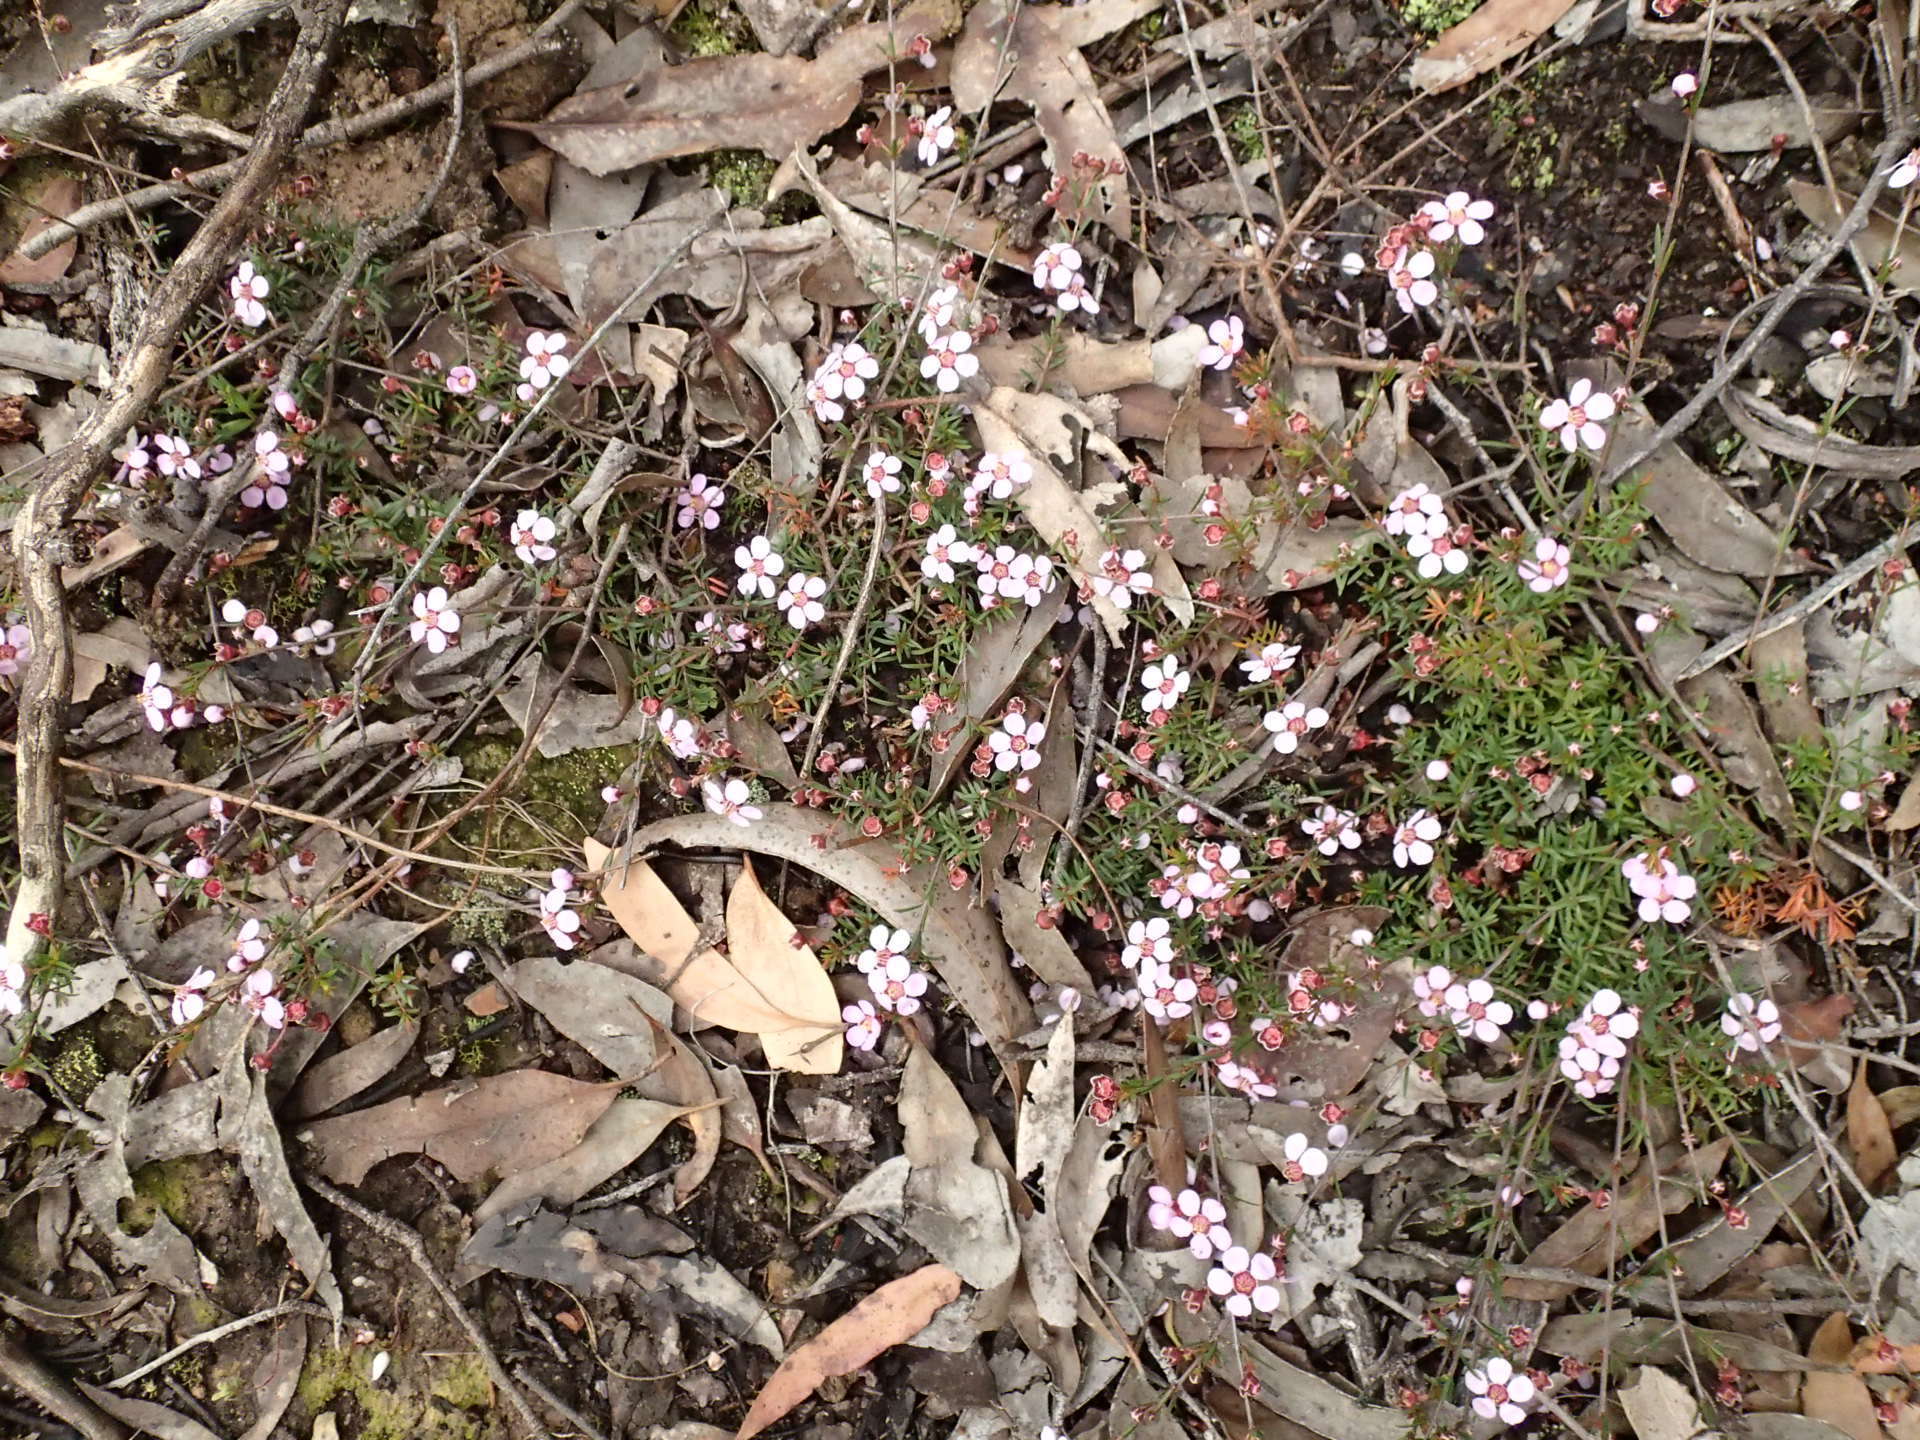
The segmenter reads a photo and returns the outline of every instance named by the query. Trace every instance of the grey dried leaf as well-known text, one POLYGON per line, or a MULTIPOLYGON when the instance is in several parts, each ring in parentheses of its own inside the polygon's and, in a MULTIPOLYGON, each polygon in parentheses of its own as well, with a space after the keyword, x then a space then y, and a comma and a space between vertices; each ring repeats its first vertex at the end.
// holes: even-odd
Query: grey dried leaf
POLYGON ((685 1115, 685 1108, 646 1099, 623 1096, 614 1100, 572 1148, 543 1164, 508 1176, 474 1211, 474 1219, 481 1223, 527 1201, 541 1201, 561 1206, 573 1203, 636 1161, 671 1123, 685 1115))
POLYGON ((672 1021, 673 1001, 653 985, 588 958, 568 963, 552 955, 519 961, 506 972, 506 983, 523 1001, 544 1016, 557 1030, 584 1048, 617 1077, 632 1081, 654 1065, 657 1051, 649 1018, 665 1025, 672 1021))
MULTIPOLYGON (((1812 95, 1806 108, 1789 92, 1701 107, 1691 114, 1692 142, 1699 147, 1724 154, 1747 153, 1808 147, 1816 134, 1822 142, 1832 142, 1858 127, 1862 113, 1839 95, 1812 95), (1807 123, 1810 108, 1813 125, 1807 123)), ((1635 102, 1635 111, 1643 121, 1666 138, 1678 142, 1687 137, 1690 115, 1665 89, 1657 98, 1635 102)))
POLYGON ((606 1263, 636 1282, 654 1288, 669 1286, 677 1298, 698 1313, 723 1323, 731 1338, 751 1341, 779 1360, 785 1353, 784 1341, 765 1304, 727 1270, 705 1257, 648 1256, 635 1258, 609 1255, 606 1263))
MULTIPOLYGON (((1678 445, 1670 442, 1655 452, 1622 485, 1640 487, 1641 500, 1687 558, 1709 569, 1758 579, 1805 569, 1805 563, 1787 551, 1785 541, 1723 486, 1718 479, 1692 461, 1678 445)), ((1657 427, 1639 406, 1627 405, 1619 411, 1612 444, 1626 453, 1635 453, 1651 439, 1657 427)))
POLYGON ((354 1097, 392 1071, 408 1055, 420 1031, 417 1021, 403 1020, 313 1066, 303 1077, 290 1096, 287 1108, 288 1119, 299 1120, 321 1115, 354 1097))

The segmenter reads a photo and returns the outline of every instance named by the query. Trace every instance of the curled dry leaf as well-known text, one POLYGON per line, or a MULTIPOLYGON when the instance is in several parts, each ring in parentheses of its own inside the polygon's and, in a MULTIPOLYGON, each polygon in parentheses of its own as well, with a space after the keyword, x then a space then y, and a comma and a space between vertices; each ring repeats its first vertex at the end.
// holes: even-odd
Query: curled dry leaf
POLYGON ((791 1412, 828 1378, 853 1374, 889 1348, 909 1341, 931 1321, 936 1311, 960 1296, 961 1278, 946 1266, 931 1264, 880 1287, 790 1355, 779 1366, 756 1397, 735 1438, 749 1440, 791 1412))
POLYGON ((1639 1440, 1692 1440, 1702 1429, 1698 1404, 1687 1387, 1664 1372, 1651 1366, 1641 1366, 1632 1381, 1619 1390, 1620 1403, 1639 1440))
POLYGON ((578 1144, 548 1162, 508 1177, 474 1210, 477 1225, 517 1205, 530 1201, 544 1201, 560 1206, 570 1205, 637 1160, 672 1122, 684 1116, 686 1109, 643 1098, 620 1096, 597 1119, 578 1144))
POLYGON ((1410 76, 1414 88, 1431 95, 1459 87, 1530 47, 1572 8, 1573 0, 1489 0, 1467 18, 1447 31, 1414 61, 1410 76))
MULTIPOLYGON (((1873 1394, 1860 1375, 1849 1370, 1814 1369, 1804 1376, 1801 1391, 1801 1411, 1804 1416, 1833 1426, 1853 1440, 1882 1440, 1882 1431, 1876 1413, 1873 1394)), ((1846 1366, 1851 1356, 1854 1342, 1846 1313, 1837 1311, 1825 1319, 1808 1344, 1808 1360, 1819 1366, 1846 1366)))
MULTIPOLYGON (((665 845, 738 849, 799 865, 856 896, 895 926, 913 931, 947 990, 958 1000, 996 1053, 1008 1064, 1017 1060, 1017 1038, 1032 1028, 1032 1010, 1008 963, 1006 949, 989 916, 972 908, 938 876, 907 864, 893 847, 881 841, 865 841, 849 827, 819 813, 787 806, 768 806, 763 818, 744 830, 721 816, 705 813, 667 819, 644 828, 633 837, 633 849, 643 852, 665 845)), ((625 888, 612 876, 604 883, 601 897, 638 946, 661 959, 690 952, 699 929, 649 868, 630 868, 625 888), (667 913, 658 896, 670 901, 678 916, 667 913), (644 909, 636 902, 646 894, 656 897, 644 909)), ((589 843, 589 864, 602 864, 609 851, 589 843)))
MULTIPOLYGON (((836 1074, 844 1057, 839 1005, 825 971, 782 912, 765 896, 747 865, 726 906, 730 954, 697 949, 698 926, 645 861, 634 860, 620 871, 602 875, 601 900, 639 947, 661 964, 663 987, 676 1003, 706 1022, 759 1036, 771 1065, 804 1073, 836 1074)), ((590 839, 584 848, 590 868, 602 869, 612 852, 590 839)), ((733 833, 714 843, 733 844, 741 831, 722 818, 713 815, 733 833)))
POLYGON ((507 1177, 544 1164, 570 1151, 615 1100, 620 1083, 590 1084, 532 1068, 439 1089, 312 1125, 299 1133, 309 1146, 313 1169, 339 1185, 358 1185, 374 1165, 391 1156, 422 1152, 440 1161, 459 1181, 474 1181, 491 1172, 507 1177))
POLYGON ((930 0, 890 20, 849 27, 820 48, 815 59, 750 53, 705 57, 674 66, 650 66, 620 82, 595 87, 561 102, 543 122, 522 126, 574 164, 597 176, 649 163, 724 149, 755 149, 777 159, 847 122, 859 100, 865 75, 892 62, 900 35, 949 36, 960 22, 958 0, 930 0))
POLYGON ((1887 1112, 1867 1083, 1867 1063, 1862 1060, 1847 1098, 1847 1135, 1855 1169, 1863 1186, 1872 1191, 1894 1169, 1899 1153, 1887 1112))
POLYGON ((724 1131, 722 1107, 727 1103, 719 1093, 713 1075, 692 1049, 650 1016, 658 1058, 652 1071, 637 1086, 647 1098, 678 1104, 694 1139, 693 1153, 674 1170, 675 1206, 685 1204, 708 1175, 717 1158, 724 1131))

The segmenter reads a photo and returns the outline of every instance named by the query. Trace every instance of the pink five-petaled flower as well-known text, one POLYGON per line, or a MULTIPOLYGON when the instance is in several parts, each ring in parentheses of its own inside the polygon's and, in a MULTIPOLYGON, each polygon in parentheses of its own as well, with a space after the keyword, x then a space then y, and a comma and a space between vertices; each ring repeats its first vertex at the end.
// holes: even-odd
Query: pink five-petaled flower
POLYGON ((264 959, 269 947, 259 919, 249 919, 243 925, 233 941, 228 962, 229 971, 238 973, 264 959))
POLYGON ((247 328, 258 328, 266 323, 269 317, 264 302, 270 292, 270 284, 266 277, 257 272, 251 261, 243 261, 228 282, 234 317, 247 328))
POLYGON ((1476 1039, 1485 1044, 1495 1044, 1501 1037, 1504 1026, 1512 1022, 1514 1013, 1510 1005, 1495 998, 1491 983, 1483 977, 1471 981, 1450 985, 1444 996, 1450 1019, 1459 1035, 1476 1039))
POLYGON ((1315 814, 1301 822, 1301 828, 1313 841, 1322 855, 1330 858, 1337 855, 1342 849, 1353 849, 1359 847, 1360 841, 1356 815, 1331 805, 1322 805, 1315 814))
POLYGON ((446 372, 445 381, 447 390, 454 395, 464 396, 474 393, 478 386, 478 375, 472 367, 467 365, 455 365, 446 372))
POLYGON ((955 579, 955 566, 973 565, 980 553, 971 543, 960 538, 952 524, 945 524, 926 540, 921 565, 923 577, 951 584, 955 579))
POLYGON ((875 1002, 883 1009, 905 1016, 910 1016, 918 1011, 928 983, 925 975, 915 969, 904 956, 895 955, 883 965, 877 965, 868 977, 875 1002))
POLYGON ((962 379, 969 378, 978 373, 980 366, 979 357, 971 353, 972 335, 964 330, 957 330, 929 342, 929 352, 921 361, 922 378, 932 380, 940 393, 951 393, 957 390, 962 379))
POLYGON ((193 457, 190 446, 184 438, 157 433, 151 440, 156 453, 155 466, 162 475, 169 477, 180 475, 190 479, 200 479, 203 473, 199 462, 193 457))
POLYGON ((1230 1247, 1233 1242, 1225 1223, 1226 1211, 1221 1201, 1212 1197, 1203 1197, 1189 1187, 1173 1196, 1163 1229, 1177 1238, 1187 1240, 1190 1252, 1197 1258, 1205 1260, 1230 1247))
POLYGON ((284 510, 289 502, 289 496, 283 482, 290 469, 290 457, 280 446, 280 437, 270 430, 256 433, 254 441, 256 465, 261 477, 241 491, 240 503, 250 508, 267 508, 275 511, 284 510))
POLYGON ((1178 700, 1191 687, 1192 673, 1181 670, 1178 658, 1167 654, 1161 660, 1144 668, 1141 681, 1144 692, 1142 707, 1150 717, 1159 712, 1170 712, 1178 700))
POLYGON ((1532 592, 1543 594, 1566 584, 1570 578, 1570 547, 1551 537, 1543 536, 1536 541, 1532 558, 1523 558, 1517 565, 1517 573, 1532 592))
POLYGON ((1436 1017, 1445 1004, 1445 993, 1453 983, 1451 973, 1446 966, 1435 965, 1415 975, 1411 983, 1421 1014, 1430 1018, 1436 1017))
POLYGON ((1025 772, 1037 767, 1041 760, 1039 747, 1046 735, 1046 727, 1043 723, 1031 721, 1022 713, 1009 713, 1001 723, 1001 727, 988 735, 988 742, 995 768, 1001 772, 1025 772))
POLYGON ((1222 1252, 1207 1279, 1208 1290, 1221 1299, 1224 1310, 1238 1318, 1249 1318, 1255 1309, 1270 1314, 1279 1307, 1280 1293, 1274 1282, 1278 1271, 1273 1258, 1265 1252, 1251 1253, 1243 1246, 1233 1245, 1222 1252))
POLYGON ((1620 1061, 1613 1056, 1603 1055, 1587 1046, 1582 1045, 1570 1034, 1559 1043, 1560 1067, 1564 1077, 1574 1082, 1576 1091, 1582 1098, 1594 1099, 1611 1091, 1620 1070, 1620 1061))
POLYGON ((870 1051, 875 1048, 882 1033, 884 1022, 876 1010, 872 1001, 864 1000, 844 1006, 841 1014, 846 1027, 845 1037, 846 1043, 856 1049, 870 1051))
POLYGON ((0 678, 16 675, 32 655, 32 635, 29 626, 19 623, 0 625, 0 678))
POLYGON ((548 333, 533 331, 525 339, 526 354, 519 366, 520 377, 536 392, 546 389, 553 381, 566 375, 571 367, 571 360, 561 353, 568 343, 568 337, 562 333, 548 333))
POLYGON ((260 969, 249 976, 242 989, 242 1003, 246 1010, 271 1029, 282 1029, 287 1021, 284 1003, 273 993, 277 983, 276 978, 270 970, 260 969))
POLYGON ((899 494, 902 488, 902 482, 899 477, 902 467, 901 459, 882 449, 877 448, 870 452, 863 467, 868 493, 876 501, 886 494, 899 494))
POLYGON ((922 164, 930 166, 936 163, 944 153, 953 147, 957 138, 955 128, 951 122, 952 106, 942 106, 924 119, 916 153, 922 164))
POLYGON ((1240 667, 1250 681, 1257 683, 1264 683, 1292 668, 1299 655, 1301 647, 1280 642, 1273 642, 1263 646, 1256 654, 1240 662, 1240 667))
POLYGON ((1473 1394, 1472 1409, 1483 1418, 1499 1420, 1509 1427, 1518 1426, 1527 1418, 1526 1406, 1535 1396, 1535 1385, 1524 1373, 1517 1373, 1506 1358, 1495 1357, 1468 1371, 1464 1377, 1464 1385, 1473 1394))
POLYGON ((1438 298, 1438 288, 1431 278, 1436 264, 1431 250, 1417 250, 1409 256, 1403 251, 1399 262, 1389 273, 1389 288, 1396 302, 1405 314, 1412 314, 1416 309, 1432 305, 1438 298))
POLYGON ((1920 178, 1920 147, 1915 147, 1909 151, 1895 163, 1888 173, 1887 186, 1891 189, 1902 189, 1912 184, 1916 178, 1920 178))
POLYGON ((697 527, 709 530, 717 528, 721 521, 721 509, 725 502, 727 490, 703 474, 697 473, 689 478, 688 484, 676 493, 677 525, 683 529, 697 527))
POLYGON ((1082 267, 1083 257, 1076 247, 1064 242, 1055 242, 1045 247, 1036 259, 1032 275, 1034 287, 1042 292, 1057 292, 1065 290, 1082 267))
POLYGON ((567 889, 556 887, 544 893, 540 903, 540 922, 554 945, 561 950, 572 950, 577 942, 574 937, 581 924, 580 916, 569 907, 567 889))
POLYGON ((1697 883, 1694 878, 1681 872, 1676 864, 1663 851, 1653 854, 1636 854, 1623 863, 1622 871, 1638 901, 1637 911, 1641 919, 1649 923, 1660 919, 1672 924, 1684 924, 1691 916, 1690 901, 1697 895, 1697 883))
POLYGON ((1031 483, 1033 472, 1031 464, 1024 452, 1014 451, 1003 455, 993 452, 984 452, 975 468, 969 489, 976 492, 983 492, 998 500, 1005 500, 1031 483))
POLYGON ((792 628, 799 632, 824 618, 826 612, 821 600, 827 589, 827 581, 822 577, 796 571, 788 576, 786 583, 776 602, 792 628))
POLYGON ((812 378, 809 398, 813 401, 817 416, 822 420, 840 420, 845 414, 841 400, 857 401, 864 397, 867 382, 879 376, 879 361, 856 340, 833 345, 812 378))
POLYGON ((1136 920, 1130 923, 1126 944, 1121 953, 1121 963, 1128 970, 1136 970, 1144 964, 1170 965, 1176 954, 1170 935, 1170 922, 1163 916, 1144 921, 1136 920))
POLYGON ((1401 868, 1431 864, 1435 854, 1433 843, 1440 837, 1443 828, 1440 820, 1425 809, 1417 810, 1399 825, 1394 832, 1393 856, 1396 865, 1401 868))
POLYGON ((1122 550, 1115 546, 1107 550, 1100 558, 1097 569, 1089 576, 1089 583, 1094 594, 1107 598, 1119 609, 1127 610, 1135 597, 1152 593, 1153 581, 1144 552, 1136 549, 1122 550))
POLYGON ((870 974, 876 969, 889 963, 897 956, 906 956, 910 951, 913 943, 911 932, 904 929, 891 929, 884 924, 873 928, 869 937, 869 945, 855 960, 856 967, 862 974, 870 974))
POLYGON ((747 827, 762 818, 762 810, 750 803, 752 798, 751 790, 743 779, 735 778, 722 783, 711 779, 703 784, 703 798, 709 811, 723 816, 736 825, 747 827))
POLYGON ((1422 206, 1419 213, 1432 219, 1427 236, 1438 244, 1457 237, 1464 246, 1476 246, 1484 240, 1485 232, 1482 223, 1493 216, 1495 208, 1491 201, 1471 198, 1466 191, 1454 191, 1442 200, 1429 201, 1422 206))
POLYGON ((519 511, 509 531, 509 538, 516 554, 525 564, 532 565, 554 560, 557 553, 551 542, 557 533, 554 520, 530 509, 519 511))
POLYGON ((1277 711, 1267 711, 1262 720, 1263 727, 1274 735, 1273 748, 1279 754, 1293 754, 1298 748, 1302 736, 1327 724, 1329 717, 1327 711, 1317 705, 1310 707, 1299 701, 1290 701, 1277 711))
POLYGON ((415 644, 424 643, 429 652, 436 655, 442 653, 461 628, 461 616, 452 609, 449 594, 444 587, 434 587, 427 592, 415 594, 412 606, 415 618, 410 627, 410 636, 415 644))
POLYGON ((1306 1134, 1297 1132, 1289 1135, 1283 1143, 1283 1159, 1280 1169, 1285 1179, 1297 1183, 1308 1178, 1318 1178, 1326 1173, 1329 1167, 1329 1158, 1323 1149, 1312 1146, 1306 1134))
POLYGON ((1609 987, 1597 991, 1578 1017, 1568 1025, 1568 1035, 1580 1045, 1616 1060, 1624 1058, 1627 1051, 1626 1042, 1636 1036, 1640 1027, 1638 1013, 1630 1007, 1623 1008, 1623 998, 1609 987))
POLYGON ((769 539, 762 535, 752 537, 747 544, 736 547, 734 559, 741 572, 736 586, 741 594, 750 597, 756 594, 765 599, 773 599, 778 588, 775 578, 785 570, 784 558, 772 550, 769 539))
POLYGON ((198 1018, 205 1010, 205 993, 215 981, 217 975, 211 968, 199 967, 174 995, 171 1006, 171 1021, 175 1028, 182 1028, 198 1018))
POLYGON ((1583 444, 1590 450, 1599 451, 1607 444, 1607 432, 1601 422, 1613 417, 1616 407, 1610 392, 1595 390, 1592 381, 1584 377, 1574 381, 1565 398, 1552 400, 1540 413, 1540 424, 1549 431, 1557 431, 1563 448, 1574 453, 1583 444))
POLYGON ((1229 370, 1245 351, 1244 321, 1238 315, 1230 315, 1209 324, 1207 332, 1209 343, 1197 351, 1196 362, 1203 368, 1209 367, 1220 371, 1229 370))
POLYGON ((164 669, 159 661, 151 662, 145 673, 142 689, 138 697, 141 706, 152 729, 163 733, 169 728, 175 704, 173 692, 163 681, 164 669))
POLYGON ((1729 997, 1721 1022, 1722 1031, 1733 1041, 1732 1055, 1736 1057, 1741 1050, 1754 1053, 1779 1038, 1783 1029, 1779 1009, 1772 1000, 1764 997, 1758 999, 1747 993, 1735 993, 1729 997))
POLYGON ((1409 536, 1417 533, 1438 534, 1451 528, 1442 498, 1422 482, 1400 492, 1389 502, 1381 521, 1382 526, 1390 535, 1409 536))
POLYGON ((1172 968, 1154 961, 1142 959, 1137 972, 1137 981, 1143 1009, 1155 1019, 1162 1022, 1183 1018, 1192 1013, 1192 1005, 1198 994, 1198 983, 1190 976, 1176 974, 1172 968))
POLYGON ((930 345, 941 335, 954 328, 960 308, 960 293, 957 285, 949 284, 934 290, 926 297, 915 323, 916 330, 924 342, 930 345))
POLYGON ((1467 549, 1457 541, 1452 531, 1442 530, 1437 533, 1417 531, 1411 534, 1407 541, 1407 554, 1417 560, 1417 571, 1425 579, 1436 579, 1443 573, 1457 575, 1468 569, 1469 557, 1467 549))

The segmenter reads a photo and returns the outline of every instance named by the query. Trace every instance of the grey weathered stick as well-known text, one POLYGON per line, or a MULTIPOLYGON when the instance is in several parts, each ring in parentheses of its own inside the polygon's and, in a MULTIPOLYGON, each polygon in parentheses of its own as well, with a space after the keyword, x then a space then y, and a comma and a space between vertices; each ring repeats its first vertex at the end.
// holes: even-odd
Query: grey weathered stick
POLYGON ((68 445, 51 458, 39 485, 19 511, 13 534, 15 567, 35 647, 20 689, 16 797, 21 879, 8 920, 4 955, 25 965, 59 914, 64 876, 64 811, 59 782, 59 759, 74 665, 68 607, 60 572, 70 525, 82 496, 107 465, 113 445, 140 419, 166 377, 175 339, 204 294, 221 278, 234 243, 256 219, 281 166, 291 153, 341 31, 348 0, 313 0, 303 13, 300 36, 264 116, 244 170, 155 289, 142 330, 102 402, 68 445))
POLYGON ((39 1406, 90 1440, 128 1440, 130 1433, 126 1427, 106 1414, 40 1361, 8 1328, 0 1327, 0 1382, 39 1406))

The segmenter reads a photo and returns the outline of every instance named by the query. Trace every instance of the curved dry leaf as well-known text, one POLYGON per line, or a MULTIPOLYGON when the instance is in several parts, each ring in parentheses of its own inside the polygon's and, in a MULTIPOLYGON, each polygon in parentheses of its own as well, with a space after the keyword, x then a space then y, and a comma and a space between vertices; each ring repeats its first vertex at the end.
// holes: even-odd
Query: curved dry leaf
POLYGON ((1530 47, 1572 8, 1573 0, 1491 0, 1445 33, 1413 62, 1410 77, 1414 88, 1431 95, 1458 87, 1530 47))
POLYGON ((727 908, 729 959, 746 984, 789 1019, 786 1025, 757 1031, 772 1067, 808 1074, 837 1074, 845 1057, 840 1007, 831 980, 812 949, 803 942, 792 922, 761 889, 750 861, 743 861, 742 871, 730 895, 727 908))
MULTIPOLYGON (((988 916, 972 908, 937 875, 905 863, 892 845, 864 840, 851 828, 817 812, 786 806, 769 806, 762 819, 744 829, 711 812, 671 818, 643 828, 632 839, 636 852, 668 845, 743 850, 800 865, 861 899, 894 926, 912 931, 940 978, 1004 1062, 1018 1061, 1018 1037, 1032 1028, 1032 1010, 1008 963, 1005 946, 988 916)), ((617 876, 603 883, 602 896, 624 926, 621 910, 633 908, 627 901, 616 907, 613 897, 622 891, 617 876)), ((630 928, 627 933, 646 949, 642 934, 630 928)), ((661 893, 666 888, 647 872, 661 893)))
POLYGON ((673 1000, 654 986, 588 958, 567 962, 556 956, 540 956, 517 962, 503 976, 515 994, 568 1038, 590 1053, 615 1076, 630 1082, 647 1073, 656 1062, 655 1021, 671 1020, 673 1000))
POLYGON ((1865 443, 1821 428, 1814 420, 1788 412, 1741 386, 1727 386, 1717 395, 1721 408, 1740 434, 1765 452, 1804 464, 1829 468, 1843 473, 1885 479, 1900 479, 1920 466, 1920 445, 1884 446, 1865 443))
MULTIPOLYGON (((1864 268, 1877 273, 1886 272, 1885 288, 1896 294, 1920 293, 1920 231, 1877 209, 1870 214, 1867 223, 1851 240, 1851 249, 1864 268)), ((1846 191, 1830 193, 1825 185, 1801 179, 1788 179, 1789 197, 1805 217, 1830 235, 1838 232, 1859 197, 1846 191)))
POLYGON ((583 851, 589 871, 600 875, 600 901, 639 950, 672 970, 682 964, 693 952, 700 938, 700 927, 651 867, 639 862, 626 865, 619 875, 603 874, 613 849, 590 837, 583 842, 583 851))
POLYGON ((960 1296, 961 1278, 943 1265, 928 1265, 879 1288, 785 1359, 757 1395, 735 1438, 749 1440, 794 1410, 828 1378, 853 1374, 889 1348, 909 1341, 930 1323, 936 1311, 960 1296))
POLYGON ((568 1206, 637 1160, 671 1123, 687 1114, 686 1108, 646 1099, 623 1096, 614 1100, 573 1148, 546 1163, 508 1177, 474 1210, 474 1223, 481 1224, 498 1214, 530 1200, 568 1206))
POLYGON ((287 1107, 288 1117, 297 1120, 319 1115, 352 1098, 392 1071, 407 1056, 419 1032, 418 1022, 407 1020, 389 1027, 313 1066, 295 1087, 287 1107))
MULTIPOLYGON (((1815 1369, 1804 1376, 1800 1393, 1802 1415, 1835 1427, 1853 1440, 1883 1440, 1883 1433, 1877 1417, 1873 1394, 1863 1378, 1849 1370, 1834 1371, 1815 1369)), ((1808 1345, 1808 1360, 1816 1365, 1846 1366, 1853 1346, 1849 1320, 1843 1311, 1827 1316, 1808 1345)))
POLYGON ((1855 1169, 1863 1186, 1871 1192, 1894 1168, 1900 1156, 1886 1110, 1868 1085, 1866 1063, 1863 1059, 1847 1097, 1847 1137, 1855 1169))
POLYGON ((297 1136, 309 1145, 312 1168, 339 1185, 358 1185, 374 1165, 391 1156, 422 1152, 440 1161, 459 1181, 475 1181, 492 1171, 506 1177, 549 1162, 573 1148, 618 1096, 620 1081, 594 1085, 532 1068, 430 1091, 308 1126, 297 1136))
MULTIPOLYGON (((1650 455, 1622 484, 1641 486, 1640 499, 1685 557, 1710 570, 1758 578, 1797 571, 1806 567, 1788 552, 1782 538, 1671 441, 1650 455)), ((1641 407, 1629 404, 1618 412, 1614 445, 1628 454, 1636 453, 1653 437, 1656 427, 1641 407)))
POLYGON ((653 1039, 658 1057, 651 1072, 636 1085, 647 1098, 682 1105, 682 1115, 693 1135, 693 1153, 675 1169, 674 1177, 675 1205, 685 1204, 710 1172, 717 1158, 724 1128, 721 1110, 723 1103, 712 1075, 697 1054, 651 1016, 653 1039))

